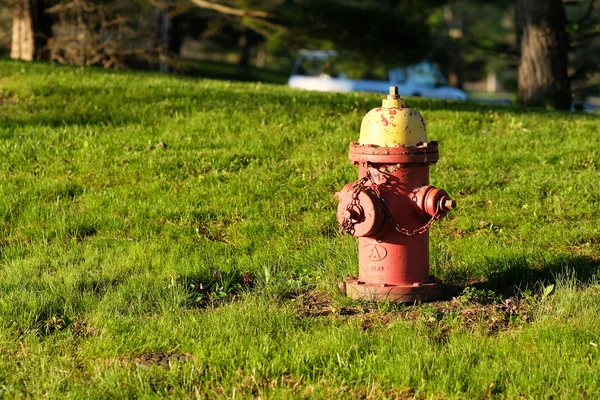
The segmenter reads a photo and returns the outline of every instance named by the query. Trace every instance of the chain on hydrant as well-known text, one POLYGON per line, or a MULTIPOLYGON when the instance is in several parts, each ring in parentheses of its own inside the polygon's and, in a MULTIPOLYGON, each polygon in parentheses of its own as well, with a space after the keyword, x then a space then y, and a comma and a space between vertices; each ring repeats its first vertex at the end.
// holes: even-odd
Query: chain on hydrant
POLYGON ((404 102, 398 95, 396 87, 390 87, 390 93, 380 107, 372 110, 363 118, 359 142, 350 143, 350 160, 358 166, 359 179, 355 182, 347 184, 336 196, 339 202, 337 217, 341 233, 349 234, 359 238, 359 277, 346 280, 345 289, 348 296, 360 299, 379 301, 389 300, 407 302, 432 300, 440 296, 440 283, 429 275, 429 229, 434 222, 446 215, 448 211, 456 206, 446 192, 429 185, 429 166, 438 160, 439 155, 437 141, 427 142, 426 126, 422 117, 416 110, 405 107, 404 102))

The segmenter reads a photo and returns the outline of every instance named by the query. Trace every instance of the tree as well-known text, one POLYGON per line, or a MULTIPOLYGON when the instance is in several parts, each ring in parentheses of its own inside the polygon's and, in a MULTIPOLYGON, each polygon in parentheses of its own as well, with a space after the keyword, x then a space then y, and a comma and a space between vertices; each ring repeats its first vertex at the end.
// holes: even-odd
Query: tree
MULTIPOLYGON (((431 44, 431 37, 427 21, 431 7, 441 4, 443 0, 367 0, 363 1, 345 0, 332 0, 328 1, 316 0, 293 1, 275 0, 190 0, 196 5, 230 20, 241 32, 240 48, 241 52, 240 64, 246 63, 248 48, 246 38, 250 30, 265 38, 276 36, 291 49, 297 49, 302 47, 321 48, 334 48, 346 53, 351 53, 373 65, 381 63, 409 63, 418 61, 426 55, 431 44)), ((260 44, 260 40, 255 40, 254 45, 260 44)))
POLYGON ((37 59, 48 59, 48 54, 46 45, 52 34, 52 20, 46 12, 47 3, 43 0, 16 0, 13 9, 13 22, 11 51, 10 56, 14 59, 30 60, 37 59))
POLYGON ((566 15, 562 0, 518 0, 516 9, 517 41, 520 49, 519 72, 519 98, 526 105, 549 105, 557 109, 570 109, 571 95, 570 82, 568 74, 568 36, 566 32, 566 15))
POLYGON ((107 68, 126 68, 128 58, 149 59, 159 43, 157 35, 157 22, 155 18, 148 18, 148 14, 154 15, 154 7, 150 13, 144 11, 142 2, 138 0, 62 0, 57 4, 47 9, 47 13, 54 17, 60 27, 56 35, 48 45, 49 56, 50 60, 65 64, 88 65, 101 65, 107 68))
POLYGON ((514 0, 493 0, 484 2, 473 0, 451 0, 434 11, 429 20, 434 38, 430 58, 437 64, 447 77, 450 85, 460 87, 467 81, 480 81, 488 74, 498 74, 502 80, 509 78, 510 70, 509 66, 517 63, 517 55, 515 47, 514 8, 514 0))
POLYGON ((570 53, 569 61, 571 86, 575 99, 582 101, 588 94, 597 93, 600 86, 600 77, 598 73, 600 69, 600 0, 564 0, 567 15, 570 53))
POLYGON ((160 72, 169 72, 169 60, 173 55, 171 52, 173 40, 172 37, 175 36, 173 31, 174 25, 173 27, 172 15, 175 9, 175 5, 173 0, 165 0, 162 4, 158 4, 158 40, 159 68, 160 72))

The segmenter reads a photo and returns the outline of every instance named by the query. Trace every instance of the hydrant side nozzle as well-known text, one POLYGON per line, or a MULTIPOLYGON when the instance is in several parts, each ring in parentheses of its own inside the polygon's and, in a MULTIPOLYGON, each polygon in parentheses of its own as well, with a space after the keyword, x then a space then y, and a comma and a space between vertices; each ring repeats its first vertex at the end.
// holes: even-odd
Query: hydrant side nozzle
MULTIPOLYGON (((377 234, 383 227, 385 220, 384 208, 376 194, 370 189, 367 188, 354 192, 344 189, 340 192, 337 215, 337 219, 341 230, 355 237, 370 237, 377 234)), ((343 188, 349 188, 350 183, 343 188)))
POLYGON ((444 215, 451 209, 456 208, 456 202, 448 197, 450 196, 443 190, 436 188, 433 186, 423 186, 413 191, 412 198, 413 202, 426 214, 432 216, 440 212, 444 215))

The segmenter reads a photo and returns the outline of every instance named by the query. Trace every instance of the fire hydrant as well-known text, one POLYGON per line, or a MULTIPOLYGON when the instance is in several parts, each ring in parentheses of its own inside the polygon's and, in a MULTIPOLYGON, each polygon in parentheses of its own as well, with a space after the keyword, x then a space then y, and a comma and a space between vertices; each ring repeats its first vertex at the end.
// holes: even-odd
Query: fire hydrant
POLYGON ((428 301, 438 299, 441 293, 441 283, 429 275, 429 228, 434 222, 447 214, 456 204, 445 191, 429 185, 429 166, 438 160, 438 142, 432 141, 428 142, 425 123, 421 115, 415 110, 406 107, 396 87, 391 86, 389 95, 383 101, 382 106, 367 113, 362 122, 359 141, 350 143, 349 158, 353 164, 358 165, 358 181, 346 185, 335 195, 338 202, 337 218, 341 232, 358 237, 359 277, 348 277, 344 283, 346 294, 351 298, 375 301, 392 301, 401 302, 428 301))

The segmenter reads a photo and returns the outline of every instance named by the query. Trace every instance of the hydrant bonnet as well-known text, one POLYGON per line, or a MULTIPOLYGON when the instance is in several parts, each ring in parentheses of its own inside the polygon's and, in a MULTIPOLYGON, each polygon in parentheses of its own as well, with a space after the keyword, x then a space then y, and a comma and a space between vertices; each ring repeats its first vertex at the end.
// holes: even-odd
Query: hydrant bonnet
POLYGON ((402 145, 407 146, 413 146, 427 142, 426 126, 423 118, 420 113, 413 109, 406 107, 404 101, 398 94, 397 88, 392 86, 390 89, 390 93, 382 102, 382 106, 371 110, 364 116, 361 126, 359 144, 363 145, 394 146, 402 145))

